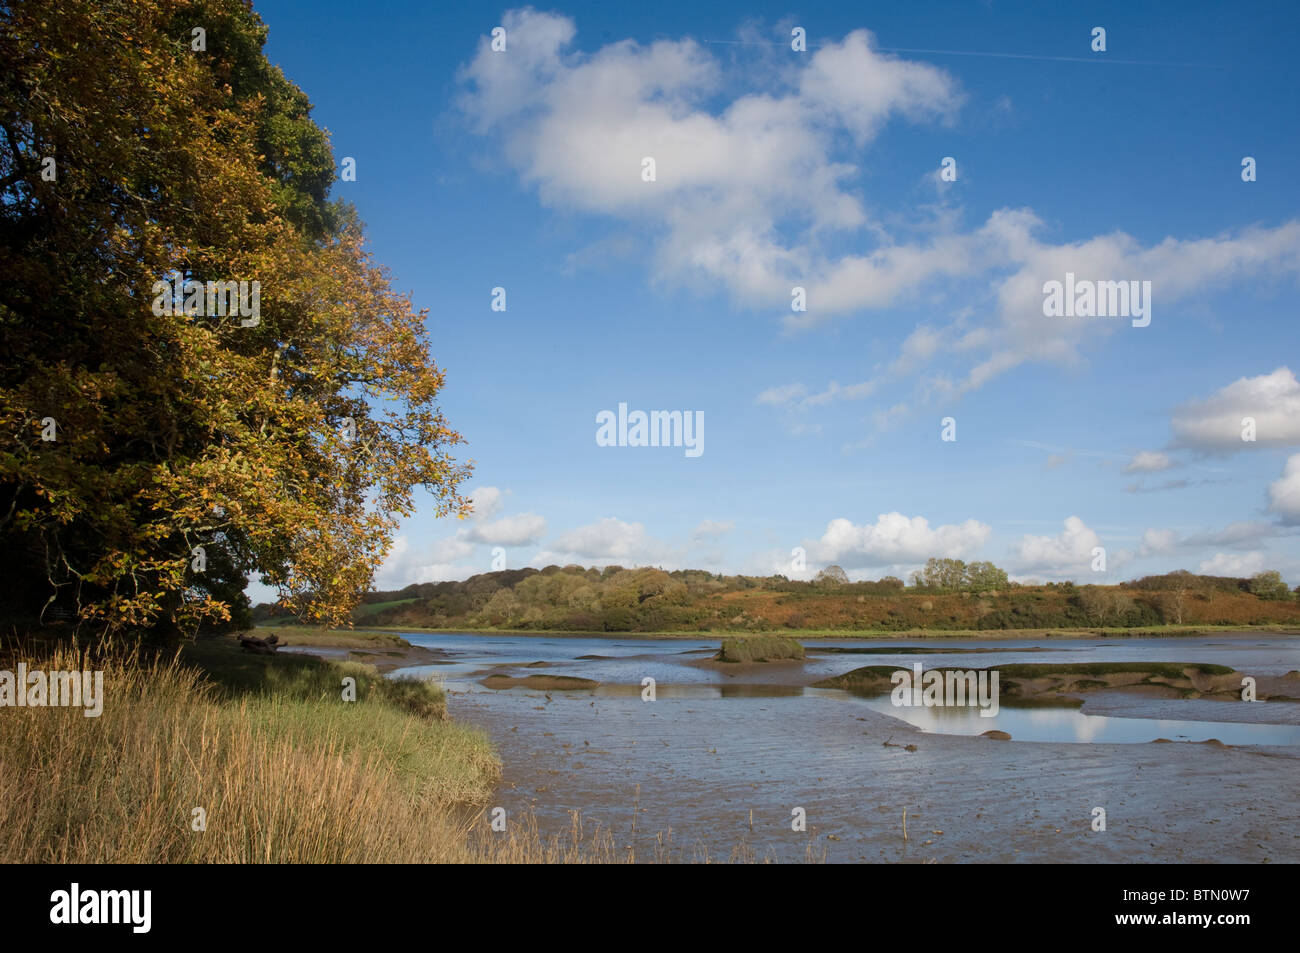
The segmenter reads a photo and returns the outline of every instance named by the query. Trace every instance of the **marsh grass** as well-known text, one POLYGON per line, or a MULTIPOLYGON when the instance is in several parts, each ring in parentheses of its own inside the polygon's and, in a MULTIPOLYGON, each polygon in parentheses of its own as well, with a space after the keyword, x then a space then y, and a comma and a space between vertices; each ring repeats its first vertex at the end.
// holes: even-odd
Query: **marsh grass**
POLYGON ((722 639, 720 651, 716 657, 718 661, 735 663, 744 662, 803 659, 805 654, 803 645, 795 640, 781 636, 753 636, 722 639))
POLYGON ((102 716, 87 719, 80 708, 8 708, 0 712, 0 860, 7 863, 439 862, 469 859, 464 806, 485 803, 499 777, 499 764, 484 734, 444 720, 441 693, 418 683, 395 683, 388 689, 365 666, 308 661, 266 666, 266 682, 255 683, 255 668, 238 660, 212 679, 182 657, 119 655, 94 660, 67 648, 24 659, 30 668, 103 670, 106 694, 102 716), (358 676, 358 701, 343 703, 339 687, 344 674, 358 676), (206 811, 206 831, 193 830, 196 807, 206 811))

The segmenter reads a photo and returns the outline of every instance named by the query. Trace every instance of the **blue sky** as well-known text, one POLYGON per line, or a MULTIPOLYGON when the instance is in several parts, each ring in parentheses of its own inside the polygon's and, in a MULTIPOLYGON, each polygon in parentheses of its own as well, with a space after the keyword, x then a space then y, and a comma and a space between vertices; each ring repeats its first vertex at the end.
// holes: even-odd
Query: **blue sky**
POLYGON ((430 508, 406 522, 376 583, 382 588, 489 571, 498 545, 508 566, 615 563, 806 577, 835 562, 856 578, 903 575, 932 555, 991 560, 1021 579, 1109 581, 1177 568, 1236 575, 1273 567, 1300 583, 1300 361, 1296 326, 1300 225, 1294 169, 1298 72, 1291 46, 1300 18, 1294 4, 1004 4, 572 4, 534 9, 437 3, 260 0, 270 59, 307 93, 339 159, 355 157, 358 180, 335 185, 361 211, 375 257, 429 314, 433 355, 448 372, 442 406, 475 463, 473 520, 435 520, 430 508), (1135 328, 1127 316, 1045 317, 1042 285, 1069 272, 1091 281, 1151 281, 1151 324, 1135 328), (689 458, 680 447, 598 446, 596 414, 619 407, 703 413, 704 453, 689 458), (791 50, 792 28, 806 30, 807 51, 791 50), (807 311, 791 310, 793 287, 805 288, 807 311), (943 157, 956 159, 956 181, 940 178, 943 157), (506 311, 492 311, 492 288, 506 289, 506 311), (1240 439, 1244 416, 1256 419, 1255 440, 1240 439), (506 28, 504 52, 489 47, 496 26, 506 28), (1256 181, 1242 181, 1245 156, 1256 159, 1256 181), (1106 51, 1092 50, 1094 26, 1105 28, 1106 51), (945 417, 956 420, 956 440, 940 439, 945 417), (655 181, 643 181, 644 157, 655 158, 655 181), (1093 570, 1095 548, 1106 549, 1106 571, 1093 570))

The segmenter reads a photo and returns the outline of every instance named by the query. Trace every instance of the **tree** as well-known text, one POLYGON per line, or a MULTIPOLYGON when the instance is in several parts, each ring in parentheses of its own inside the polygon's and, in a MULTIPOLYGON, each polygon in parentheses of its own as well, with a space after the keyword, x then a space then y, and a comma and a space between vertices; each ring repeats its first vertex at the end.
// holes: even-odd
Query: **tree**
POLYGON ((310 619, 339 624, 368 587, 400 517, 412 512, 414 487, 429 489, 437 515, 469 511, 457 488, 470 471, 447 451, 460 440, 436 405, 445 378, 429 357, 423 319, 364 252, 362 229, 351 209, 326 197, 335 169, 326 135, 310 120, 307 99, 261 53, 266 28, 243 0, 30 0, 0 6, 0 405, 0 604, 24 614, 63 602, 101 630, 155 625, 189 632, 202 622, 226 622, 250 572, 278 588, 286 605, 310 619), (221 290, 239 280, 244 310, 234 315, 221 290), (191 48, 194 26, 206 29, 206 50, 191 48), (198 570, 196 546, 220 555, 198 570), (174 282, 184 297, 158 292, 162 281, 174 282))
POLYGON ((1007 573, 990 562, 973 562, 966 566, 963 582, 964 588, 974 592, 994 591, 1006 588, 1008 581, 1007 573))
POLYGON ((831 565, 818 572, 814 580, 817 585, 828 586, 848 584, 850 580, 845 571, 839 565, 831 565))
POLYGON ((1178 570, 1169 574, 1171 582, 1168 606, 1176 624, 1183 624, 1187 594, 1193 578, 1191 573, 1185 570, 1178 570))
POLYGON ((1123 624, 1134 606, 1133 600, 1119 589, 1107 586, 1086 585, 1078 588, 1076 595, 1077 603, 1086 615, 1090 623, 1101 626, 1123 624))
POLYGON ((962 560, 932 557, 927 562, 921 576, 924 586, 936 589, 959 590, 963 587, 966 575, 966 564, 962 560))
POLYGON ((1261 571, 1250 578, 1249 589, 1251 593, 1262 599, 1271 600, 1289 600, 1292 596, 1291 590, 1282 579, 1280 573, 1276 571, 1261 571))

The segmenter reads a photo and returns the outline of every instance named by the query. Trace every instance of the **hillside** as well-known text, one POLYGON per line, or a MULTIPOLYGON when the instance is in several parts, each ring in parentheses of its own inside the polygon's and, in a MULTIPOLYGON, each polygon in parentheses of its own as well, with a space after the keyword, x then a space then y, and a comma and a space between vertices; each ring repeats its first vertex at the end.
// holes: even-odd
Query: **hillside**
MULTIPOLYGON (((1169 625, 1300 625, 1300 601, 1270 573, 1247 579, 1174 573, 1105 586, 1068 582, 1026 586, 1007 582, 999 570, 990 582, 986 573, 920 574, 909 587, 897 579, 854 583, 829 570, 814 581, 793 581, 783 577, 721 576, 702 570, 553 567, 484 573, 462 581, 415 584, 401 590, 369 593, 353 620, 375 626, 450 629, 494 629, 589 632, 641 632, 960 629, 983 630, 1094 627, 1118 628, 1169 625)), ((253 614, 258 622, 278 617, 269 606, 259 606, 253 614)))

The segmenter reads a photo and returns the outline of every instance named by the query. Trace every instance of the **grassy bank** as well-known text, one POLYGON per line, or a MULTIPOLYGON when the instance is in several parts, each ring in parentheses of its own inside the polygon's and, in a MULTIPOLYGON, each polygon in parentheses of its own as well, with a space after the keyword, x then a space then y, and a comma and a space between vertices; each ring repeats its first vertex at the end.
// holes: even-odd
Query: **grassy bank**
POLYGON ((358 630, 327 629, 304 625, 275 624, 258 627, 257 635, 276 634, 283 646, 310 646, 315 647, 361 649, 376 651, 401 650, 412 648, 407 640, 391 633, 366 629, 358 630))
POLYGON ((11 659, 42 670, 100 669, 105 675, 103 715, 88 719, 79 708, 9 708, 0 716, 0 861, 7 863, 437 862, 482 859, 506 842, 478 841, 470 830, 474 809, 486 804, 500 773, 497 760, 484 734, 446 721, 442 692, 433 685, 385 681, 364 665, 331 663, 303 656, 250 656, 225 640, 190 647, 178 656, 118 656, 92 661, 64 647, 11 659), (357 701, 342 701, 342 678, 356 678, 357 701), (194 830, 198 807, 206 814, 206 830, 194 830))

